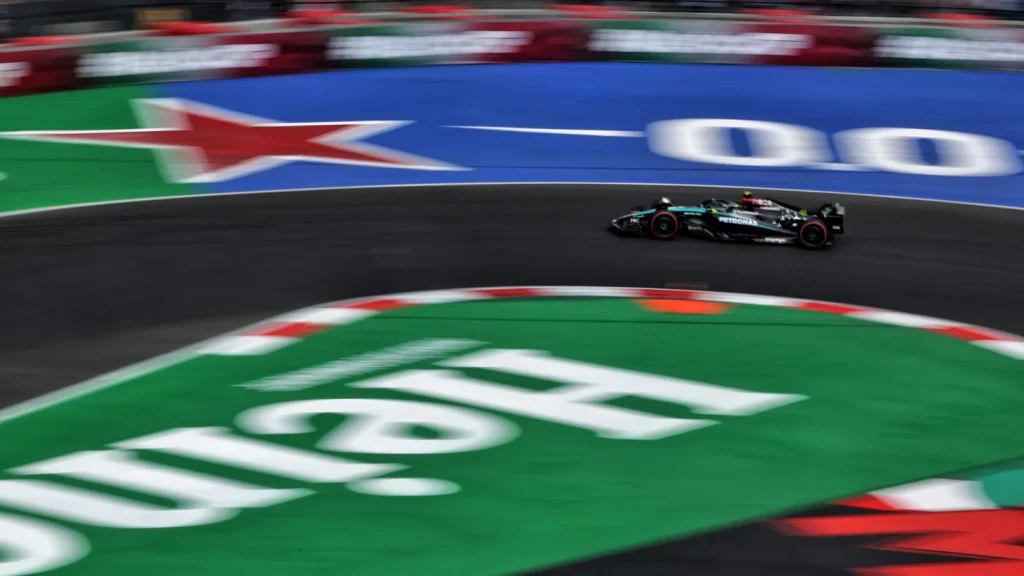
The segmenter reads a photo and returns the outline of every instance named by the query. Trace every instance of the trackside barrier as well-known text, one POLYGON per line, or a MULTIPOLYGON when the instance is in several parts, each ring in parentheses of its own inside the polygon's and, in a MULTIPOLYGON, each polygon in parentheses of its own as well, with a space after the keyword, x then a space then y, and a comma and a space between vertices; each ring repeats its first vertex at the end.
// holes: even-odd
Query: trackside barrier
POLYGON ((953 19, 953 26, 838 25, 778 15, 758 21, 639 19, 613 9, 556 5, 552 9, 565 16, 554 18, 499 18, 450 6, 409 8, 421 17, 415 21, 375 20, 347 12, 305 12, 284 19, 272 30, 258 33, 227 25, 196 22, 155 24, 146 36, 107 40, 23 39, 0 50, 0 97, 107 85, 287 74, 337 68, 515 62, 616 61, 823 66, 949 68, 1020 71, 1024 66, 1024 29, 986 21, 980 26, 953 19))

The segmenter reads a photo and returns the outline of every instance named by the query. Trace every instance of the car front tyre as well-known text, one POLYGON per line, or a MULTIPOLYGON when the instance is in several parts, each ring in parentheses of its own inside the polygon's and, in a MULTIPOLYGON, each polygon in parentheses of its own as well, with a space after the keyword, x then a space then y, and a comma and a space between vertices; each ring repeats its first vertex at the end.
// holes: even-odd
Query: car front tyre
POLYGON ((651 234, 656 238, 664 240, 668 240, 674 238, 679 230, 679 222, 677 217, 669 211, 662 211, 655 214, 651 219, 650 228, 651 234))

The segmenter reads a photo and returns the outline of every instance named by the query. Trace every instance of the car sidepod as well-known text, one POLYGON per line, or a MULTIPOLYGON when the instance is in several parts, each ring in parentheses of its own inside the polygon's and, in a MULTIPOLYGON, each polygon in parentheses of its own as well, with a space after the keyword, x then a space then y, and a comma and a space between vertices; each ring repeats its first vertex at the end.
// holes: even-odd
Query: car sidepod
POLYGON ((791 243, 796 240, 796 233, 784 227, 761 220, 756 213, 742 212, 710 212, 705 214, 703 219, 714 231, 719 238, 737 241, 749 241, 761 243, 771 243, 782 244, 791 243))

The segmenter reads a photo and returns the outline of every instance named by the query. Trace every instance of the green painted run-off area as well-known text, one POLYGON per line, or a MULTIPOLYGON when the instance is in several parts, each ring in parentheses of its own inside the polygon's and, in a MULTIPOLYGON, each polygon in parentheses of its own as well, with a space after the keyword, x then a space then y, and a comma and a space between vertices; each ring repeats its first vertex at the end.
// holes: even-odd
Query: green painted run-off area
MULTIPOLYGON (((939 334, 827 314, 757 306, 736 306, 711 315, 653 312, 630 299, 582 299, 450 303, 396 310, 319 334, 262 356, 194 356, 170 367, 0 425, 3 480, 44 480, 59 488, 106 494, 160 510, 203 506, 125 485, 126 472, 100 483, 94 476, 110 464, 92 465, 87 479, 66 461, 49 465, 60 474, 25 474, 10 469, 167 431, 193 427, 220 427, 202 433, 266 448, 288 446, 321 459, 320 473, 342 462, 399 465, 383 477, 443 480, 452 493, 429 496, 374 495, 363 492, 408 489, 409 484, 357 480, 310 482, 296 479, 301 465, 268 473, 269 460, 227 464, 221 456, 189 457, 166 449, 142 449, 123 454, 129 462, 166 465, 183 474, 201 473, 262 488, 311 492, 259 493, 266 500, 220 519, 167 528, 136 528, 96 523, 131 522, 131 515, 108 514, 92 525, 71 512, 35 515, 80 532, 92 546, 87 555, 55 571, 54 575, 273 574, 432 575, 509 573, 711 528, 1018 456, 1023 363, 939 334), (449 339, 448 348, 414 357, 403 345, 449 339), (603 430, 564 419, 603 407, 603 430), (332 377, 295 379, 296 371, 338 362, 332 377), (452 390, 474 388, 488 401, 452 400, 452 390), (583 393, 600 382, 623 390, 595 397, 583 393), (652 399, 654 390, 678 392, 677 402, 652 399), (567 403, 567 408, 543 417, 535 411, 567 403), (535 395, 519 406, 503 395, 535 395), (404 404, 350 402, 357 399, 401 400, 404 404), (437 408, 447 415, 437 422, 429 412, 437 408), (710 421, 688 430, 685 422, 710 421), (440 451, 461 442, 459 451, 440 451)), ((20 511, 5 495, 4 509, 20 511)), ((201 444, 216 453, 217 440, 201 444)))
MULTIPOLYGON (((0 212, 23 210, 52 206, 190 194, 196 191, 189 185, 168 183, 160 172, 152 149, 129 149, 121 147, 89 146, 0 138, 0 171, 4 176, 0 181, 0 212)), ((139 122, 130 104, 131 100, 151 96, 149 86, 131 86, 8 98, 0 102, 0 132, 139 129, 139 122)))

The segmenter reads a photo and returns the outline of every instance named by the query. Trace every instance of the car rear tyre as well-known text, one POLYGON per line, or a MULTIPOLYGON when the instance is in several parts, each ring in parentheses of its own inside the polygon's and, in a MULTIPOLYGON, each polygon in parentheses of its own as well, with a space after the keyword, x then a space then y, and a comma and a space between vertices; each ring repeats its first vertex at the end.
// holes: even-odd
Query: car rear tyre
POLYGON ((657 213, 652 217, 650 226, 651 234, 656 238, 666 240, 674 238, 679 230, 679 222, 676 216, 670 212, 662 211, 657 213))
POLYGON ((813 249, 820 249, 826 246, 829 236, 828 228, 820 221, 813 220, 807 222, 802 225, 799 231, 799 240, 801 245, 806 248, 813 249))

